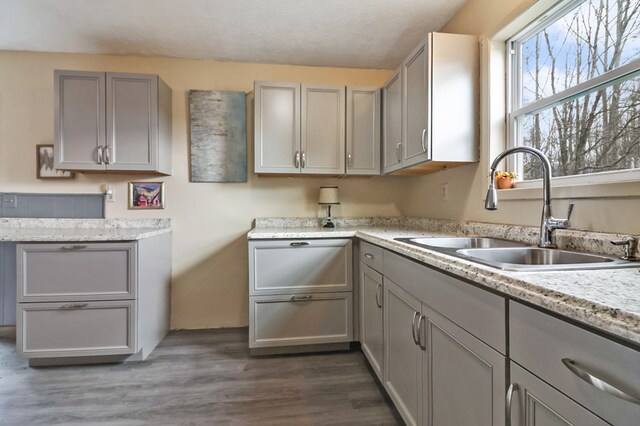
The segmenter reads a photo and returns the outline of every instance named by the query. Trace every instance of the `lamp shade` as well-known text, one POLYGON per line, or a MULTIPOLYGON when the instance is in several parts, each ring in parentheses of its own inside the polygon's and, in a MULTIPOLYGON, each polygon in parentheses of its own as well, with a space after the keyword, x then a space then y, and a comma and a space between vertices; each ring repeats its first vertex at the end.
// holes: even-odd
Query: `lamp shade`
POLYGON ((338 186, 321 186, 320 189, 319 199, 318 204, 322 205, 326 205, 339 204, 338 191, 338 186))

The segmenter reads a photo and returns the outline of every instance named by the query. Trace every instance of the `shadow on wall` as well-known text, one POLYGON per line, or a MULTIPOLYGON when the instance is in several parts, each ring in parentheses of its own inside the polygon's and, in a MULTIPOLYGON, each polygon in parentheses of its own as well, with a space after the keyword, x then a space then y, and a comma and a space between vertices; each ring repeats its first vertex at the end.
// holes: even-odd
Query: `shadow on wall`
POLYGON ((248 326, 248 245, 245 232, 228 244, 214 251, 182 273, 173 276, 172 282, 171 329, 194 329, 211 327, 211 318, 227 322, 216 323, 217 328, 248 326), (198 294, 197 299, 192 296, 198 294))

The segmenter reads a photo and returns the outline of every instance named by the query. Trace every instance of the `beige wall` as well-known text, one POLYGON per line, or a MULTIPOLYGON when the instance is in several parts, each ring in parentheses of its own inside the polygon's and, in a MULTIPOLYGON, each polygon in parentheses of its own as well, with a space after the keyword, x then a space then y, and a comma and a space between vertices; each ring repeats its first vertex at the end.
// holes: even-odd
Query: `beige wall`
MULTIPOLYGON (((107 204, 107 218, 171 217, 174 225, 173 249, 172 328, 197 328, 243 326, 248 322, 247 251, 245 236, 255 217, 276 216, 315 216, 322 213, 316 205, 319 185, 331 183, 340 185, 342 206, 334 210, 337 215, 398 215, 402 193, 398 190, 405 178, 390 177, 337 179, 331 178, 281 178, 257 177, 250 172, 248 183, 219 184, 215 183, 189 183, 187 93, 188 89, 251 91, 255 79, 335 84, 382 85, 389 75, 389 71, 304 67, 120 56, 0 52, 0 191, 66 193, 71 192, 98 193, 104 183, 114 184, 117 202, 107 204), (131 175, 79 174, 71 181, 40 181, 36 179, 35 144, 53 143, 53 69, 64 69, 156 73, 173 89, 173 176, 165 177, 167 206, 165 210, 145 212, 126 210, 126 182, 142 178, 131 175)), ((251 142, 249 161, 253 165, 251 142)), ((142 177, 153 181, 158 177, 142 177)))
MULTIPOLYGON (((401 210, 404 215, 459 219, 464 220, 515 224, 536 226, 540 224, 541 206, 541 199, 511 200, 500 200, 500 210, 493 213, 483 209, 483 198, 486 193, 486 182, 489 168, 490 158, 484 147, 481 163, 443 171, 413 179, 408 184, 407 195, 404 199, 401 210), (448 184, 448 201, 441 201, 442 184, 448 184)), ((594 188, 555 189, 553 202, 554 214, 558 217, 566 217, 566 212, 569 202, 576 203, 572 219, 572 227, 579 229, 637 234, 640 230, 640 222, 637 217, 640 212, 640 197, 602 197, 601 194, 624 193, 639 194, 640 183, 626 184, 622 192, 619 187, 601 187, 598 196, 594 196, 594 188)), ((442 30, 446 32, 472 34, 482 36, 491 36, 523 11, 536 2, 532 0, 471 0, 442 30)), ((523 198, 531 198, 529 194, 523 198)))

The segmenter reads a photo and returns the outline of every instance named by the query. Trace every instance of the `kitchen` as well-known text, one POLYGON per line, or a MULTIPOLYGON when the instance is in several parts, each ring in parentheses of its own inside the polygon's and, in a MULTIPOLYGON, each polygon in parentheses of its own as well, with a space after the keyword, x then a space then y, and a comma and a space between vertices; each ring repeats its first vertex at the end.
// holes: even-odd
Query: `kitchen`
MULTIPOLYGON (((477 235, 524 240, 529 245, 537 244, 542 206, 542 185, 499 191, 499 210, 484 210, 491 161, 506 148, 504 62, 506 40, 558 3, 554 1, 511 0, 498 3, 474 0, 466 2, 394 2, 394 8, 381 0, 370 7, 354 2, 319 5, 315 2, 279 3, 271 7, 202 1, 180 11, 198 24, 175 18, 170 8, 134 8, 126 15, 119 11, 120 2, 103 2, 101 12, 114 26, 96 22, 91 7, 72 1, 39 3, 6 1, 3 28, 15 28, 14 35, 3 33, 0 57, 0 193, 31 197, 35 194, 101 195, 108 184, 115 198, 90 216, 134 220, 142 230, 126 230, 111 222, 111 231, 100 232, 105 240, 145 242, 139 235, 170 227, 171 267, 169 302, 171 334, 151 352, 147 361, 82 367, 27 368, 27 361, 3 346, 1 411, 8 424, 121 422, 127 424, 154 422, 162 424, 234 422, 257 423, 412 423, 400 405, 390 397, 361 351, 281 357, 248 356, 251 288, 249 245, 261 228, 313 227, 327 215, 326 206, 318 204, 320 186, 338 186, 338 204, 331 208, 336 219, 335 238, 353 238, 351 297, 356 306, 362 240, 384 250, 400 250, 404 260, 412 246, 356 233, 353 228, 403 228, 402 237, 442 234, 477 235), (397 69, 431 31, 477 36, 478 96, 474 141, 480 154, 474 162, 424 175, 329 176, 283 176, 255 173, 254 103, 249 96, 246 103, 247 183, 197 183, 191 181, 189 90, 241 91, 255 96, 254 82, 266 82, 383 88, 397 69), (37 179, 33 155, 36 144, 55 144, 54 70, 106 73, 138 73, 156 75, 172 90, 170 153, 172 166, 170 175, 121 172, 76 172, 74 179, 37 179), (79 403, 65 402, 49 415, 44 407, 23 402, 37 396, 37 388, 27 382, 42 380, 58 390, 66 372, 77 374, 72 393, 79 403), (128 209, 128 182, 164 182, 165 209, 128 209), (86 383, 112 373, 121 378, 112 386, 131 386, 138 393, 119 411, 99 402, 98 398, 118 398, 118 390, 88 388, 86 383), (275 386, 251 389, 253 379, 310 377, 313 370, 354 381, 353 388, 340 381, 333 385, 323 383, 320 373, 305 387, 292 380, 280 396, 275 386), (199 388, 197 380, 230 380, 236 375, 242 379, 226 402, 223 388, 199 388), (144 373, 145 363, 161 365, 159 395, 145 395, 145 388, 158 383, 144 373), (198 25, 219 26, 225 30, 199 42, 198 25), (272 34, 257 37, 254 29, 269 21, 280 22, 272 34), (143 22, 158 41, 135 36, 136 22, 143 22), (167 373, 182 353, 193 362, 167 373), (15 371, 4 367, 4 362, 25 374, 18 382, 11 381, 15 371), (478 228, 477 223, 504 224, 499 230, 478 228), (172 43, 167 25, 186 41, 172 43), (306 218, 311 220, 269 222, 267 218, 306 218), (73 25, 80 25, 74 40, 66 38, 73 25), (255 407, 240 404, 254 394, 255 407), (153 414, 156 403, 168 407, 153 414), (524 238, 513 225, 524 226, 524 238), (391 35, 375 37, 382 28, 391 35), (277 13, 292 7, 291 16, 277 13), (333 31, 323 31, 322 25, 332 25, 333 31), (194 48, 188 56, 179 49, 194 48), (103 32, 91 32, 91 23, 103 32), (356 218, 378 218, 368 222, 356 218)), ((568 218, 569 204, 574 204, 569 230, 553 231, 564 248, 619 256, 623 249, 608 242, 640 234, 638 175, 631 176, 612 183, 588 179, 574 185, 553 178, 552 206, 557 217, 568 218)), ((562 317, 594 329, 633 352, 627 360, 638 360, 638 291, 600 295, 595 289, 580 297, 606 307, 596 324, 581 307, 562 317)), ((637 288, 636 268, 584 272, 509 272, 517 277, 547 277, 561 277, 595 277, 603 283, 610 276, 619 276, 631 288, 637 288)), ((434 309, 499 353, 506 355, 507 346, 474 330, 472 325, 434 309)), ((615 385, 637 397, 640 375, 636 364, 616 371, 629 379, 615 385)), ((302 233, 276 234, 276 239, 303 242, 324 235, 322 229, 302 229, 302 233)), ((488 294, 536 303, 501 288, 496 269, 479 268, 498 282, 488 294)), ((496 404, 494 424, 505 424, 504 399, 510 382, 506 376, 496 404)), ((443 268, 442 256, 430 249, 416 249, 421 263, 443 268)), ((66 230, 60 245, 85 244, 78 232, 66 230)), ((558 278, 555 290, 570 298, 566 283, 558 278)), ((352 311, 353 340, 360 320, 352 311)), ((391 280, 384 266, 373 271, 391 280)), ((578 406, 596 410, 589 402, 577 401, 578 406)), ((3 197, 2 217, 12 217, 6 211, 3 197)), ((20 239, 31 231, 19 229, 20 239)))

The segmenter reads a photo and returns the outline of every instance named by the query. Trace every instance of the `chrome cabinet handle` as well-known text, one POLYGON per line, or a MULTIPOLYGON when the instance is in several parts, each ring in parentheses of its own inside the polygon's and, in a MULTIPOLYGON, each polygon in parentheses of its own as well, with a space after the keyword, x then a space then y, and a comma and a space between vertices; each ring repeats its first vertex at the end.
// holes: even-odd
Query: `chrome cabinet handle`
POLYGON ((290 301, 294 302, 301 301, 307 301, 312 299, 312 296, 310 295, 307 295, 303 296, 292 296, 290 299, 290 301))
POLYGON ((413 340, 416 345, 419 345, 419 343, 416 330, 416 319, 419 315, 419 312, 415 311, 414 312, 412 320, 412 327, 411 332, 412 330, 412 336, 413 340))
POLYGON ((426 128, 424 129, 423 129, 421 137, 421 145, 423 152, 427 153, 426 152, 427 150, 426 147, 425 142, 425 138, 427 130, 426 128))
POLYGON ((381 284, 377 284, 375 298, 376 304, 378 308, 382 308, 382 306, 379 299, 379 295, 381 288, 381 284))
POLYGON ((372 261, 375 257, 375 256, 369 253, 365 253, 364 256, 365 258, 372 259, 372 261))
POLYGON ((401 158, 400 151, 402 144, 403 143, 398 143, 396 147, 396 156, 399 163, 402 159, 401 158))
POLYGON ((309 242, 292 242, 291 241, 290 246, 296 247, 305 246, 309 245, 309 242))
POLYGON ((78 309, 88 306, 88 303, 80 303, 76 304, 66 304, 61 306, 60 308, 61 310, 78 309))
POLYGON ((306 167, 306 154, 303 150, 301 156, 301 167, 304 168, 306 167))
POLYGON ((104 163, 108 165, 109 164, 111 164, 110 153, 110 146, 108 145, 107 144, 104 148, 104 163))
POLYGON ((64 250, 78 250, 87 248, 87 245, 71 245, 69 246, 62 246, 61 249, 64 250))
POLYGON ((511 418, 512 404, 513 396, 514 392, 518 390, 518 385, 514 383, 511 383, 507 391, 505 401, 505 420, 506 426, 511 426, 511 418))
POLYGON ((422 341, 422 335, 423 337, 422 328, 422 323, 426 324, 426 316, 423 314, 421 314, 418 319, 417 336, 418 334, 418 344, 423 351, 426 351, 426 336, 425 337, 425 341, 423 344, 422 341))
POLYGON ((353 154, 349 153, 347 155, 347 168, 350 169, 352 168, 352 155, 353 154))
POLYGON ((599 390, 614 396, 636 404, 640 405, 640 398, 630 395, 608 383, 602 379, 581 368, 572 360, 568 358, 563 358, 562 361, 565 366, 573 373, 581 379, 590 384, 599 390))
POLYGON ((102 146, 98 146, 97 149, 97 163, 100 164, 104 164, 103 157, 103 148, 102 146))
POLYGON ((295 168, 300 168, 300 152, 298 151, 296 151, 294 157, 294 162, 295 168))

